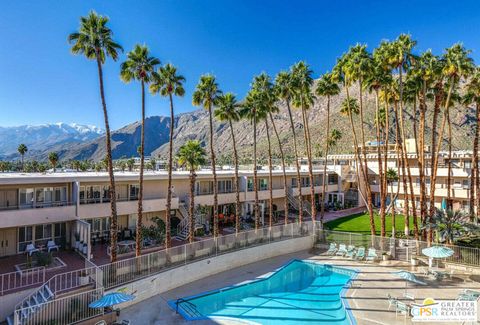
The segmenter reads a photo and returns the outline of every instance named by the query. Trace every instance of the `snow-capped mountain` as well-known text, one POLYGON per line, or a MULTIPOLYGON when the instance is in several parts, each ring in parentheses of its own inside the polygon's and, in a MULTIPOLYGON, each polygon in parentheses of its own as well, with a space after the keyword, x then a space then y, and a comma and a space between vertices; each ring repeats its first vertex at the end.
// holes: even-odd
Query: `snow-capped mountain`
POLYGON ((14 158, 18 155, 17 150, 19 144, 23 143, 27 146, 30 153, 45 151, 54 146, 61 144, 72 144, 92 140, 104 134, 102 129, 93 125, 85 125, 74 123, 64 123, 60 122, 58 123, 35 125, 26 125, 11 127, 0 127, 0 158, 14 158))

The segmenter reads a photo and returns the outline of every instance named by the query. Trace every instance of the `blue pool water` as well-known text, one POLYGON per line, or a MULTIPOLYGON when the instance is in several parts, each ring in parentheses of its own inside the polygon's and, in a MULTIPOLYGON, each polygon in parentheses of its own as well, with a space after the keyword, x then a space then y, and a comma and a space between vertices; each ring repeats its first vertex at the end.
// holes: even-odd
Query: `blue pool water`
POLYGON ((177 309, 178 302, 178 311, 185 319, 194 320, 219 317, 224 318, 230 318, 260 324, 355 324, 353 318, 343 305, 348 303, 341 298, 351 279, 356 276, 356 271, 307 261, 294 260, 281 268, 268 277, 207 293, 168 302, 173 309, 177 309))

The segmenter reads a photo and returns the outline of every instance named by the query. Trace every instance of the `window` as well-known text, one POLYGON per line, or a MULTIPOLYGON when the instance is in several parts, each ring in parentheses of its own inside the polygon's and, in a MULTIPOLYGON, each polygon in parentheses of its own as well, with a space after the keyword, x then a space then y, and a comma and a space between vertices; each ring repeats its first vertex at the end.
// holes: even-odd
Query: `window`
POLYGON ((268 188, 268 180, 264 178, 260 178, 262 179, 259 179, 259 190, 262 191, 267 190, 268 188))
POLYGON ((334 174, 329 174, 328 177, 328 185, 336 185, 338 182, 338 175, 334 174))
POLYGON ((33 207, 34 199, 34 189, 32 188, 24 188, 20 189, 20 207, 22 208, 33 207))
POLYGON ((25 251, 27 244, 31 244, 33 237, 33 233, 32 226, 27 226, 23 227, 19 227, 18 230, 18 242, 19 242, 18 246, 18 250, 21 252, 25 251))
POLYGON ((309 177, 301 177, 301 181, 302 187, 309 187, 310 185, 310 181, 309 177))
MULTIPOLYGON (((196 183, 196 194, 199 195, 208 195, 213 193, 213 181, 200 181, 196 183)), ((219 186, 219 182, 217 182, 218 184, 219 186)))
POLYGON ((292 188, 296 188, 297 186, 297 178, 292 178, 291 181, 291 186, 292 188))
POLYGON ((254 189, 253 178, 248 178, 247 181, 247 190, 249 191, 253 191, 254 189))
POLYGON ((218 181, 218 192, 221 193, 231 193, 232 191, 232 181, 230 180, 222 180, 218 181))
POLYGON ((139 190, 139 185, 137 184, 130 184, 129 197, 130 200, 138 200, 139 190))
POLYGON ((464 168, 467 169, 471 169, 472 163, 471 161, 464 161, 464 168))
POLYGON ((52 239, 52 225, 50 224, 46 224, 42 225, 39 225, 35 226, 35 244, 38 245, 45 245, 47 241, 52 239))
POLYGON ((85 200, 85 188, 84 186, 80 186, 79 195, 80 204, 82 204, 86 203, 85 200))
POLYGON ((53 201, 58 203, 62 203, 67 201, 66 196, 66 187, 56 187, 55 189, 54 187, 53 200, 53 201))
POLYGON ((464 179, 462 183, 464 189, 469 189, 470 185, 470 180, 468 179, 464 179))
POLYGON ((110 186, 106 185, 105 184, 102 188, 102 202, 110 202, 110 186))

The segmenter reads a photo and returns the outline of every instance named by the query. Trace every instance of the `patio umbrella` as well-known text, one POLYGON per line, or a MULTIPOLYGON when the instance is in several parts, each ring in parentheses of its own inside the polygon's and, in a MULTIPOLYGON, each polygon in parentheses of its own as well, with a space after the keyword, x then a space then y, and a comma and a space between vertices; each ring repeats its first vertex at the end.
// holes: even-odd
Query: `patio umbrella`
POLYGON ((407 291, 408 283, 411 282, 416 284, 425 285, 426 285, 426 283, 422 281, 417 279, 415 275, 412 273, 407 271, 401 270, 402 271, 394 272, 393 273, 393 274, 405 280, 405 294, 407 291))
POLYGON ((426 248, 422 250, 422 253, 426 256, 430 257, 431 258, 446 258, 451 256, 455 253, 454 252, 453 250, 447 247, 441 246, 431 246, 433 247, 426 248))
POLYGON ((119 292, 114 292, 105 295, 101 298, 89 304, 90 309, 91 308, 99 308, 110 307, 121 303, 130 301, 135 299, 135 296, 119 292))
POLYGON ((445 198, 443 198, 442 201, 441 206, 442 210, 446 210, 447 208, 447 202, 445 198))

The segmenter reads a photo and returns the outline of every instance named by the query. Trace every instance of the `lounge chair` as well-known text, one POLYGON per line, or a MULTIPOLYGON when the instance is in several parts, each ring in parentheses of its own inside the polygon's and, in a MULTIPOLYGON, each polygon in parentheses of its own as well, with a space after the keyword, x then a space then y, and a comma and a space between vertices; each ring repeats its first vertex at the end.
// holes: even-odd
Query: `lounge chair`
POLYGON ((328 255, 334 255, 337 251, 337 245, 334 243, 330 243, 330 246, 326 253, 328 255))
POLYGON ((398 313, 402 313, 405 314, 405 317, 410 314, 410 306, 403 302, 397 300, 395 304, 395 309, 396 317, 398 313))
POLYGON ((355 254, 355 246, 351 245, 350 244, 347 248, 347 253, 344 255, 349 258, 354 258, 355 254))
POLYGON ((368 250, 368 254, 366 258, 366 261, 375 261, 378 257, 377 252, 376 254, 376 249, 374 248, 369 248, 368 250))
POLYGON ((398 302, 397 298, 392 297, 390 294, 387 294, 387 297, 389 305, 388 309, 389 311, 391 307, 396 305, 397 300, 398 302))
POLYGON ((34 246, 36 245, 32 244, 28 244, 26 247, 25 252, 26 253, 30 256, 32 256, 33 253, 39 252, 39 249, 34 246))
POLYGON ((359 247, 356 253, 355 259, 358 260, 363 260, 365 257, 365 247, 361 246, 363 247, 359 247))
POLYGON ((338 256, 344 256, 348 252, 346 248, 346 245, 345 244, 341 244, 340 243, 339 248, 335 255, 338 256))
POLYGON ((457 299, 458 300, 475 301, 480 298, 480 291, 469 289, 464 289, 459 295, 457 299))
POLYGON ((53 250, 55 250, 59 251, 59 245, 55 245, 57 244, 52 240, 47 242, 47 251, 50 252, 53 250))

